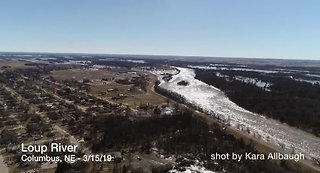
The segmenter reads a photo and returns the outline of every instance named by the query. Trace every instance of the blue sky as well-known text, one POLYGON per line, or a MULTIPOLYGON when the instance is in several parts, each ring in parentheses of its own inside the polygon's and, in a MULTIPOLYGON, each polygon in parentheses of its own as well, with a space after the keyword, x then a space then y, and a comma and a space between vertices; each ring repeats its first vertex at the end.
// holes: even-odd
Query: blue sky
POLYGON ((1 0, 0 5, 0 51, 62 52, 79 53, 141 54, 164 55, 189 55, 235 57, 291 58, 298 59, 320 59, 320 1, 316 0, 194 0, 53 0, 1 0))

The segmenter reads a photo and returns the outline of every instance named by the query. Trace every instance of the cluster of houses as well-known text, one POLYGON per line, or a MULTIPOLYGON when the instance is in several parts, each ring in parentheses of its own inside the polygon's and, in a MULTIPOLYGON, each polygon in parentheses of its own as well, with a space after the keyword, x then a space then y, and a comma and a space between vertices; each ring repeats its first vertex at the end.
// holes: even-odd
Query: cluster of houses
MULTIPOLYGON (((93 130, 95 125, 93 124, 95 117, 100 117, 113 115, 122 116, 128 116, 131 121, 140 121, 151 117, 155 115, 163 116, 172 114, 174 110, 173 106, 167 103, 157 106, 151 106, 148 104, 142 104, 136 108, 130 108, 129 106, 110 101, 90 94, 90 89, 89 84, 81 81, 71 80, 65 80, 57 81, 53 78, 48 76, 48 71, 39 69, 41 70, 29 71, 25 70, 19 71, 10 71, 0 74, 0 147, 6 149, 6 159, 9 164, 18 164, 22 169, 27 169, 30 165, 22 162, 18 159, 21 155, 21 151, 18 145, 22 143, 34 143, 41 144, 45 142, 56 141, 66 141, 70 135, 79 141, 83 141, 85 144, 89 144, 91 140, 95 140, 99 134, 93 130)), ((117 78, 112 79, 119 83, 128 84, 141 89, 146 86, 146 77, 142 74, 132 73, 130 78, 121 79, 117 78)), ((122 99, 129 96, 125 94, 120 94, 116 96, 122 99)), ((114 89, 105 92, 114 92, 114 89)), ((120 156, 117 156, 118 163, 120 156)))
POLYGON ((27 129, 23 124, 27 119, 29 109, 24 105, 16 100, 13 95, 2 86, 1 85, 0 92, 0 119, 1 133, 0 144, 1 146, 5 146, 9 144, 17 144, 23 141, 27 140, 27 138, 31 138, 36 135, 35 133, 31 133, 27 132, 27 129))

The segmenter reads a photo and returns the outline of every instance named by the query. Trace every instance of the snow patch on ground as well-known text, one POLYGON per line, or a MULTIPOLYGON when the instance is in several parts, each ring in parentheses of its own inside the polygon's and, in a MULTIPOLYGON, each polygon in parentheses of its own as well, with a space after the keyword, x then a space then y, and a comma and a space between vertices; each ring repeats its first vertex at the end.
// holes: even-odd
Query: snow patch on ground
POLYGON ((169 173, 215 173, 215 172, 208 170, 201 166, 193 165, 192 165, 188 167, 185 167, 186 170, 184 171, 179 171, 175 169, 169 171, 169 173))

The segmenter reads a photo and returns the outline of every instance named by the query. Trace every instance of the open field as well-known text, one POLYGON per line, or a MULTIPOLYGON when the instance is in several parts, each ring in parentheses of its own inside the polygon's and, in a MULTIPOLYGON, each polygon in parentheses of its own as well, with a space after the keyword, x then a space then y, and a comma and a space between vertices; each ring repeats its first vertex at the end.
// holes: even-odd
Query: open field
POLYGON ((135 89, 129 90, 134 86, 132 85, 126 85, 117 83, 113 81, 109 82, 92 82, 91 85, 91 94, 101 97, 109 99, 113 99, 111 98, 114 97, 121 95, 125 95, 128 96, 122 99, 116 100, 115 99, 116 102, 129 105, 131 107, 136 107, 142 104, 148 104, 155 106, 160 104, 166 101, 165 98, 162 97, 156 93, 152 90, 153 85, 156 80, 156 76, 152 74, 148 73, 149 77, 148 84, 146 88, 146 91, 135 89))
POLYGON ((13 60, 0 60, 0 68, 14 68, 12 69, 21 68, 30 68, 33 66, 28 66, 24 65, 27 63, 23 61, 13 60))
POLYGON ((81 69, 69 69, 65 70, 56 70, 51 72, 52 77, 53 77, 57 80, 68 80, 70 79, 81 80, 85 79, 96 80, 104 78, 107 78, 115 76, 116 72, 104 70, 99 70, 81 69))
POLYGON ((138 87, 134 86, 134 84, 121 84, 115 81, 118 79, 129 79, 138 75, 135 72, 110 70, 104 69, 67 69, 65 70, 56 70, 51 72, 51 76, 58 80, 70 80, 72 79, 77 80, 90 79, 90 94, 103 98, 109 99, 122 104, 128 105, 131 107, 136 107, 142 104, 148 104, 156 106, 166 101, 166 99, 162 97, 153 91, 152 88, 157 78, 154 74, 148 73, 144 80, 148 81, 147 82, 146 91, 145 91, 138 87), (106 81, 101 79, 108 79, 106 81), (120 98, 121 99, 112 99, 115 98, 120 98))

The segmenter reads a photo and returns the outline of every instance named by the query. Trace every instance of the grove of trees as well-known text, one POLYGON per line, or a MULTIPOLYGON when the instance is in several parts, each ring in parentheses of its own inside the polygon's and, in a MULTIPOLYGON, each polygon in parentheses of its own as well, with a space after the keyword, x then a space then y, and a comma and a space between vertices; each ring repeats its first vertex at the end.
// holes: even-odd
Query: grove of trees
POLYGON ((212 85, 220 89, 234 102, 245 109, 268 116, 281 121, 282 122, 305 130, 318 136, 320 136, 320 86, 311 84, 309 83, 296 81, 280 74, 269 75, 265 75, 255 72, 226 71, 222 73, 229 76, 228 81, 224 78, 216 76, 216 70, 196 70, 196 78, 210 85, 212 85), (237 80, 233 80, 232 77, 241 74, 242 76, 258 78, 262 80, 273 84, 268 88, 272 91, 266 91, 262 88, 257 87, 253 84, 245 83, 237 80))

